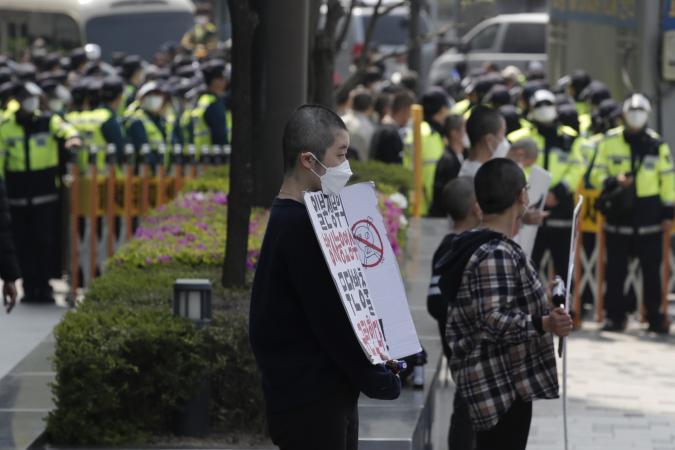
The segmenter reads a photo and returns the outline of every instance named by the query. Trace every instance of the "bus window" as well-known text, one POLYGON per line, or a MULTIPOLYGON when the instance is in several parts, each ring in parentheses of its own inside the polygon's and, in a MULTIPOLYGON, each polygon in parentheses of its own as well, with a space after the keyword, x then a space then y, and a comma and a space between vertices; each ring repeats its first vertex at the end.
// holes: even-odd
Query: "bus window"
POLYGON ((80 45, 81 41, 78 26, 72 18, 64 14, 43 12, 29 12, 0 9, 0 52, 7 54, 15 58, 19 58, 25 49, 31 45, 37 38, 43 38, 50 50, 54 51, 70 49, 80 45))
POLYGON ((194 20, 192 14, 188 12, 163 12, 161 13, 147 13, 123 14, 94 17, 87 22, 85 27, 87 42, 96 43, 101 47, 103 54, 103 59, 109 59, 112 52, 121 51, 137 54, 147 59, 151 60, 161 45, 169 42, 178 43, 183 35, 193 26, 194 20))

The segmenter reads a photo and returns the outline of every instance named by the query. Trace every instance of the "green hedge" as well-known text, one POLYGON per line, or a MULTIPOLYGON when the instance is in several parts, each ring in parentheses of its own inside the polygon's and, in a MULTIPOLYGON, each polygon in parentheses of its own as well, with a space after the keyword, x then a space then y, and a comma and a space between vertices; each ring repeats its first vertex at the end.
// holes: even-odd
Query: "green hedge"
POLYGON ((386 194, 391 194, 395 192, 408 193, 412 187, 413 176, 411 171, 399 165, 382 163, 383 162, 375 161, 362 162, 354 160, 349 162, 354 174, 349 182, 352 183, 370 181, 374 181, 378 190, 386 194))
POLYGON ((191 385, 187 380, 197 379, 207 368, 202 337, 188 321, 174 319, 166 309, 131 307, 122 303, 102 308, 84 306, 76 312, 69 312, 55 330, 57 344, 54 359, 57 374, 53 389, 56 409, 49 414, 47 432, 52 442, 58 444, 93 445, 97 444, 114 445, 145 440, 152 434, 170 430, 173 416, 181 403, 191 395, 191 385))
POLYGON ((147 442, 151 436, 171 434, 173 416, 185 398, 191 394, 192 381, 205 372, 211 381, 210 415, 212 431, 235 437, 239 435, 262 435, 264 431, 264 411, 258 371, 248 341, 248 316, 249 292, 226 290, 219 285, 220 268, 215 266, 190 267, 177 264, 167 264, 148 268, 134 267, 114 267, 94 282, 87 294, 85 303, 74 312, 69 312, 55 330, 56 346, 54 365, 57 375, 52 387, 56 408, 48 417, 47 435, 51 443, 74 445, 115 445, 147 442), (206 278, 212 280, 214 319, 208 327, 199 330, 190 322, 173 317, 170 313, 173 281, 181 277, 206 278))
POLYGON ((207 171, 197 178, 189 181, 184 185, 181 191, 184 192, 229 192, 229 165, 223 165, 225 166, 211 167, 207 171))

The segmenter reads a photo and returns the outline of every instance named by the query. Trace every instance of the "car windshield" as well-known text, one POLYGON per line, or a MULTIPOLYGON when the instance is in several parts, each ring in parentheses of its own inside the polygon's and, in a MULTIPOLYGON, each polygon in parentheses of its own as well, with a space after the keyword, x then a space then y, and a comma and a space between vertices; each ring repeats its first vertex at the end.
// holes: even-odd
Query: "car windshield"
POLYGON ((123 51, 139 55, 147 59, 151 59, 159 47, 168 42, 178 43, 184 33, 190 29, 194 22, 193 16, 187 12, 164 12, 160 13, 124 14, 94 17, 86 23, 86 34, 87 42, 99 44, 102 50, 104 59, 108 59, 114 51, 123 51))
MULTIPOLYGON (((409 25, 410 21, 407 16, 395 14, 389 14, 384 16, 379 17, 375 26, 372 42, 375 45, 379 45, 402 46, 407 44, 409 39, 409 25)), ((429 32, 429 27, 424 19, 420 17, 420 34, 425 34, 429 32)), ((364 38, 371 16, 369 15, 362 15, 361 19, 364 32, 364 38)))

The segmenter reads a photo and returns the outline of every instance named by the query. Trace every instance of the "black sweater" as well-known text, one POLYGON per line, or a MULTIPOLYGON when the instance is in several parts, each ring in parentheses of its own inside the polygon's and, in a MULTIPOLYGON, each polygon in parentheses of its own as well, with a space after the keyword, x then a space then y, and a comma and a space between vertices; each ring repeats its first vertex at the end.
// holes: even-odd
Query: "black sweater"
POLYGON ((355 336, 320 248, 305 206, 295 201, 276 199, 273 204, 256 271, 252 293, 249 330, 253 351, 262 375, 263 391, 269 413, 278 413, 294 409, 305 404, 338 396, 356 401, 360 391, 372 398, 395 399, 400 395, 400 379, 382 365, 373 366, 367 359, 355 336))

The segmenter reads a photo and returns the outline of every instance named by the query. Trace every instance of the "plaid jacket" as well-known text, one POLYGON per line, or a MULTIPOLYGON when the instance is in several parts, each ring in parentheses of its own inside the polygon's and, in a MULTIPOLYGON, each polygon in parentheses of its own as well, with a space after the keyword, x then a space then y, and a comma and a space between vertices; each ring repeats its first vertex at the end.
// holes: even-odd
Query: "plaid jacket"
POLYGON ((534 326, 532 316, 540 317, 548 313, 546 293, 535 271, 519 245, 506 238, 495 238, 480 246, 473 254, 463 272, 462 279, 456 298, 449 301, 446 337, 452 352, 450 367, 461 396, 468 402, 474 429, 485 430, 494 427, 518 397, 525 401, 557 398, 559 391, 552 335, 541 335, 534 326))

